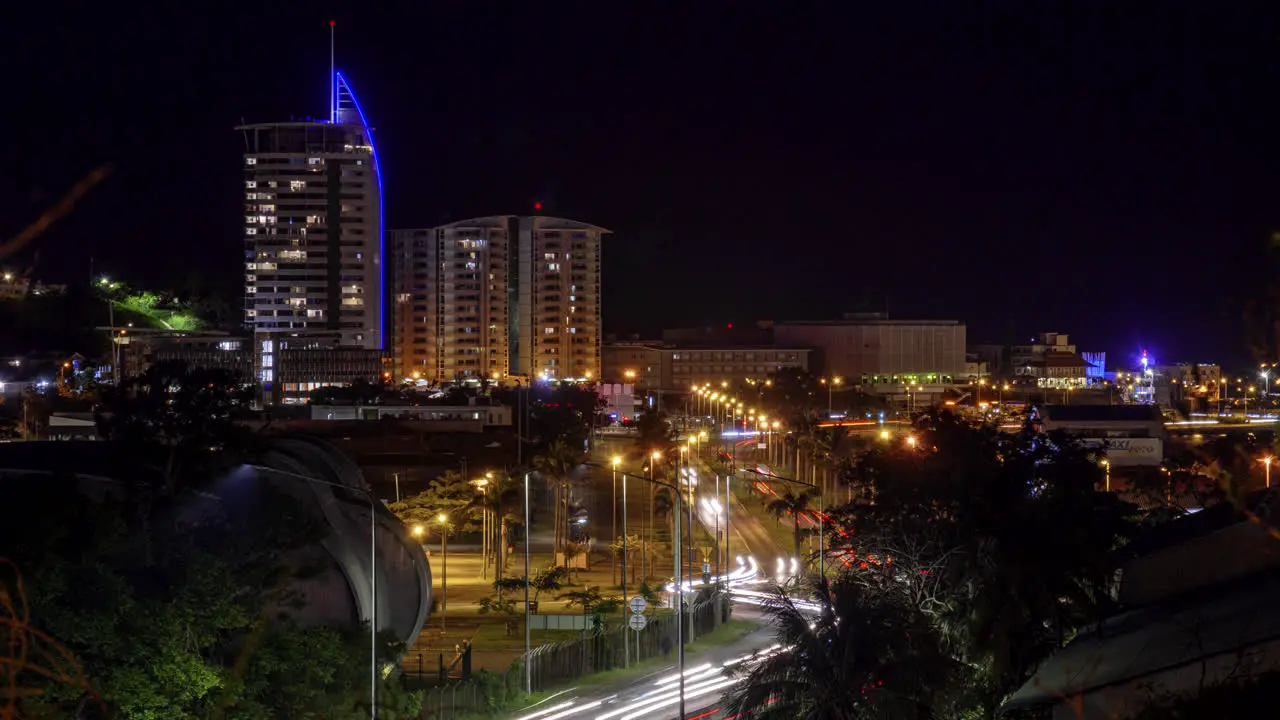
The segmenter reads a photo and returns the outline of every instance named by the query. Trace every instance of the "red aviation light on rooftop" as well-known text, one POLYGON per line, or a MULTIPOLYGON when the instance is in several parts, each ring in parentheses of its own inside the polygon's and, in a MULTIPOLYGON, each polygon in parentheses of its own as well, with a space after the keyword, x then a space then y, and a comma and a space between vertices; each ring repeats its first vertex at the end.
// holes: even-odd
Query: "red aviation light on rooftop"
POLYGON ((330 20, 330 24, 329 22, 330 27, 334 27, 336 25, 336 21, 334 20, 330 20))
POLYGON ((727 323, 727 329, 733 329, 733 324, 731 323, 727 323))
POLYGON ((542 210, 543 205, 540 201, 534 203, 534 210, 538 211, 542 210))

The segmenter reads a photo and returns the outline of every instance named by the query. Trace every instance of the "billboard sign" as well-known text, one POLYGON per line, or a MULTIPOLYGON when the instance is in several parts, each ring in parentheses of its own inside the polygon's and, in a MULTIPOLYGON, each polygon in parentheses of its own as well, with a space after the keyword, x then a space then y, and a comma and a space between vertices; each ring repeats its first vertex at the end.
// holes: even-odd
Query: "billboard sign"
POLYGON ((1091 447, 1100 447, 1105 449, 1107 458, 1113 467, 1138 466, 1150 466, 1159 465, 1163 459, 1163 447, 1162 440, 1158 438, 1107 438, 1105 439, 1084 439, 1084 445, 1091 447))

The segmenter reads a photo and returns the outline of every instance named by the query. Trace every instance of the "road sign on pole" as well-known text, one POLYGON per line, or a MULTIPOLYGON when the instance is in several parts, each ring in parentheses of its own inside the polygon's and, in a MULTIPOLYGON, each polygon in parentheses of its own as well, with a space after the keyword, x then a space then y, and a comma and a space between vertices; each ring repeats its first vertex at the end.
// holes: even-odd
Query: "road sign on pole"
POLYGON ((638 632, 644 629, 647 623, 647 617, 641 614, 632 614, 629 619, 629 625, 631 629, 638 632))
POLYGON ((629 607, 634 615, 639 615, 643 613, 647 606, 647 603, 644 597, 636 595, 629 600, 629 607))

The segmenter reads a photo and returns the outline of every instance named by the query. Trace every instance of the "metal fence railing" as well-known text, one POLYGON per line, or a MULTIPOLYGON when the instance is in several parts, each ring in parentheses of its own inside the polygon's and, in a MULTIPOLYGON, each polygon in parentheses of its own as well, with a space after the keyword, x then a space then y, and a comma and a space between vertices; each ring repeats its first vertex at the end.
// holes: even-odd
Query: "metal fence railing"
MULTIPOLYGON (((504 673, 479 673, 467 681, 450 681, 443 678, 435 685, 430 673, 419 673, 416 684, 423 690, 422 717, 436 719, 450 718, 469 713, 480 713, 499 706, 507 698, 518 696, 523 692, 525 681, 523 661, 528 663, 532 691, 539 692, 572 682, 586 675, 623 667, 625 658, 635 663, 662 656, 673 657, 676 650, 676 616, 671 614, 652 614, 647 617, 646 627, 638 633, 627 627, 628 615, 606 617, 604 630, 588 631, 580 638, 534 648, 527 657, 517 661, 504 673)), ((683 619, 686 641, 691 635, 694 639, 712 631, 729 618, 729 601, 723 593, 694 602, 683 619)), ((413 678, 414 673, 410 671, 405 679, 413 678)))
MULTIPOLYGON (((645 629, 637 633, 626 626, 626 616, 610 618, 610 626, 603 631, 590 634, 582 639, 541 646, 532 650, 528 658, 533 692, 538 692, 587 675, 623 667, 625 656, 629 656, 632 663, 671 654, 676 648, 676 615, 649 615, 645 629), (631 644, 624 650, 624 642, 631 644)), ((684 619, 687 638, 691 621, 694 638, 714 630, 728 616, 728 604, 724 596, 714 596, 693 604, 684 619)))

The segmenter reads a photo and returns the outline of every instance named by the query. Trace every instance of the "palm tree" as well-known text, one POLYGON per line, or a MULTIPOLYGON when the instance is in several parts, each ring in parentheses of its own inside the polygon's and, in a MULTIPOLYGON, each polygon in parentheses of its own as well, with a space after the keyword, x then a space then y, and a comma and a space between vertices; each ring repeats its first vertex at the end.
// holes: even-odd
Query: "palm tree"
POLYGON ((476 495, 474 502, 475 507, 489 512, 496 522, 492 537, 494 548, 495 578, 500 580, 505 566, 506 553, 509 524, 522 524, 521 501, 522 483, 506 472, 494 475, 482 492, 476 495))
POLYGON ((771 501, 766 505, 766 511, 780 520, 783 515, 790 514, 793 522, 795 556, 800 558, 800 531, 799 520, 802 515, 811 511, 812 505, 810 492, 806 490, 797 494, 789 490, 771 501))
POLYGON ((558 438, 547 445, 535 458, 535 466, 542 473, 550 478, 553 488, 555 509, 554 516, 555 528, 553 544, 553 552, 557 555, 562 552, 565 536, 565 528, 567 521, 567 508, 569 481, 572 471, 582 464, 583 452, 573 447, 562 439, 558 438))
POLYGON ((725 697, 725 715, 813 720, 845 720, 949 717, 962 666, 941 651, 941 638, 927 618, 898 594, 878 591, 845 578, 830 584, 820 579, 812 585, 818 606, 817 618, 811 611, 799 609, 790 596, 780 590, 764 610, 773 622, 781 651, 739 665, 743 678, 725 697))

